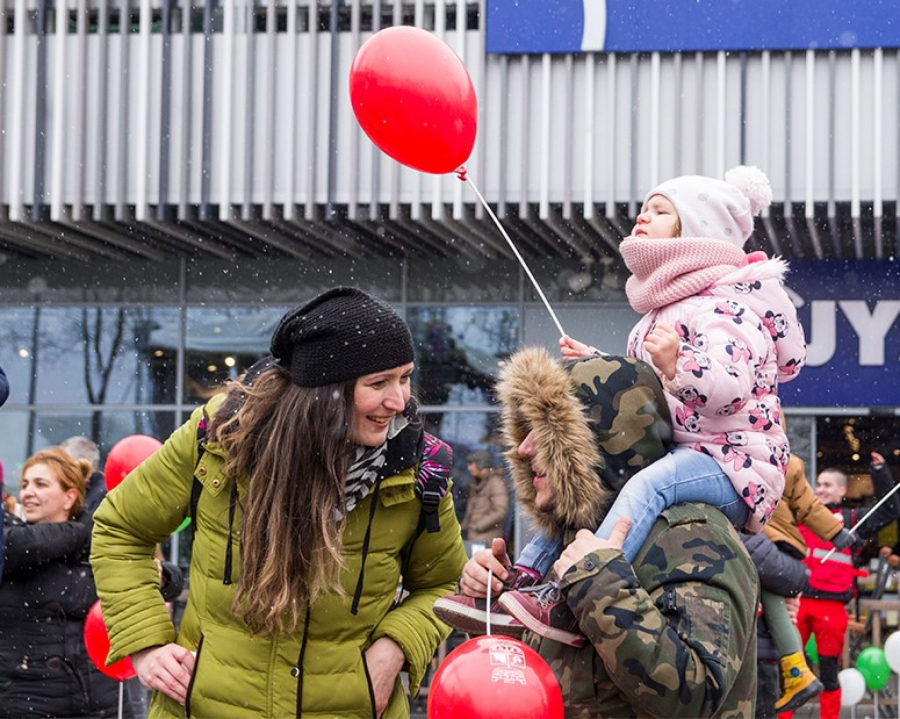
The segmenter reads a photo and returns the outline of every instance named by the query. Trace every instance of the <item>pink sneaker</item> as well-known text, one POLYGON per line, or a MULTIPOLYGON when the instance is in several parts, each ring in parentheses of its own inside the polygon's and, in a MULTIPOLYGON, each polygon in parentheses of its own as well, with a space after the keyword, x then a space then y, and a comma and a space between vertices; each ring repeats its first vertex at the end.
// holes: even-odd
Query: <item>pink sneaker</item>
MULTIPOLYGON (((483 598, 475 598, 458 594, 441 597, 434 603, 434 611, 437 617, 453 628, 475 636, 487 634, 486 610, 487 600, 483 598)), ((500 605, 496 598, 492 597, 490 612, 490 623, 491 633, 521 639, 525 631, 525 626, 506 612, 500 605)), ((526 572, 513 569, 514 573, 505 586, 504 592, 529 586, 538 581, 526 572)))
POLYGON ((498 602, 507 612, 522 623, 526 628, 543 637, 571 646, 579 648, 587 644, 587 639, 581 632, 576 618, 569 608, 564 595, 556 582, 550 582, 506 592, 500 595, 498 602))

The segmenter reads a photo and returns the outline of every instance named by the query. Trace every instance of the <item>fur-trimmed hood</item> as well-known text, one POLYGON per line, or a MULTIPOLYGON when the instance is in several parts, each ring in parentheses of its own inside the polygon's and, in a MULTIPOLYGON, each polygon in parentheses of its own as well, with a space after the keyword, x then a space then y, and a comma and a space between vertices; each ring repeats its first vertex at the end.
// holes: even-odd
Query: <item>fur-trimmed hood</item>
POLYGON ((597 528, 622 483, 666 452, 671 436, 671 422, 661 386, 653 370, 645 363, 629 358, 609 356, 588 358, 563 364, 551 358, 546 349, 535 347, 518 351, 502 366, 497 391, 503 409, 502 416, 506 453, 520 504, 545 535, 559 537, 568 529, 597 528), (531 461, 519 455, 517 448, 534 428, 535 462, 546 473, 546 481, 555 491, 556 501, 552 507, 536 508, 531 461))

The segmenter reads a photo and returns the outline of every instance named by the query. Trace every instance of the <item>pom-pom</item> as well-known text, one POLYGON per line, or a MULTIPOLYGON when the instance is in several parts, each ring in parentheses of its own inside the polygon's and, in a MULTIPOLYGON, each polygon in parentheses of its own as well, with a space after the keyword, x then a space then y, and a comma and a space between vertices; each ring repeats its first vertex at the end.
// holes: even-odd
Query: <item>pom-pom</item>
POLYGON ((773 196, 771 185, 765 173, 755 166, 738 166, 726 172, 725 181, 734 186, 747 198, 750 203, 752 215, 757 215, 771 204, 773 196))

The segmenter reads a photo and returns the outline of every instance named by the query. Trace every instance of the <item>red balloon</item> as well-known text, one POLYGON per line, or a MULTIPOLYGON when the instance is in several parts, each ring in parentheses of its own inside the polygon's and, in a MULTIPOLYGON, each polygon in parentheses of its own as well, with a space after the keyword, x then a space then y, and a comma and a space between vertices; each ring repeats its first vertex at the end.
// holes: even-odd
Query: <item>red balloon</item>
POLYGON ((110 649, 110 643, 107 629, 101 614, 100 602, 98 599, 89 611, 84 623, 84 640, 88 655, 96 667, 107 676, 120 681, 137 676, 129 656, 109 666, 104 665, 110 649))
POLYGON ((378 31, 361 46, 351 66, 349 86, 353 110, 364 131, 379 148, 399 162, 420 171, 438 174, 451 172, 459 168, 470 156, 475 141, 477 122, 477 101, 473 85, 463 62, 448 45, 426 30, 408 26, 395 26, 378 31))
POLYGON ((146 435, 132 435, 121 440, 114 445, 110 451, 106 461, 104 472, 107 490, 112 490, 135 468, 162 446, 161 441, 146 435))
POLYGON ((497 719, 562 719, 564 711, 561 689, 552 671, 539 654, 518 640, 496 635, 478 637, 465 642, 448 655, 435 674, 428 694, 427 719, 497 719))

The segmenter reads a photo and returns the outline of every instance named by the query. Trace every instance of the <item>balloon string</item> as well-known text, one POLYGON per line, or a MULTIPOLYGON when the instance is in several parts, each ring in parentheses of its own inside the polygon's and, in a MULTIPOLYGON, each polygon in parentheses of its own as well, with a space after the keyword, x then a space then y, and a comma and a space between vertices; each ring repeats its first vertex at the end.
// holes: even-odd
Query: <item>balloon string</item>
POLYGON ((565 336, 566 334, 537 281, 531 271, 524 259, 496 216, 475 185, 467 175, 467 170, 463 167, 456 171, 460 180, 467 182, 470 185, 487 212, 496 225, 526 273, 549 313, 561 336, 565 336))
POLYGON ((492 570, 489 567, 488 572, 488 578, 486 598, 486 633, 489 637, 491 634, 491 626, 490 622, 491 610, 490 611, 491 603, 492 570))

